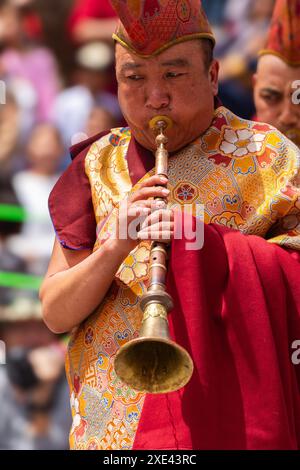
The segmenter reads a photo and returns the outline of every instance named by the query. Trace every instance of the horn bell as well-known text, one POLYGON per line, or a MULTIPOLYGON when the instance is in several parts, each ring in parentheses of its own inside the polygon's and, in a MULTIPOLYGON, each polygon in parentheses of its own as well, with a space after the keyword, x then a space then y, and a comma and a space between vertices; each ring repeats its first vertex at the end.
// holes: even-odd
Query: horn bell
MULTIPOLYGON (((188 352, 179 345, 170 339, 168 324, 166 320, 161 317, 159 312, 158 317, 150 316, 143 322, 139 337, 130 341, 120 349, 116 356, 114 365, 116 373, 122 381, 132 388, 137 391, 155 394, 172 392, 178 390, 186 385, 189 381, 193 372, 193 362, 188 352)), ((155 309, 161 310, 162 304, 151 304, 152 313, 155 309)))

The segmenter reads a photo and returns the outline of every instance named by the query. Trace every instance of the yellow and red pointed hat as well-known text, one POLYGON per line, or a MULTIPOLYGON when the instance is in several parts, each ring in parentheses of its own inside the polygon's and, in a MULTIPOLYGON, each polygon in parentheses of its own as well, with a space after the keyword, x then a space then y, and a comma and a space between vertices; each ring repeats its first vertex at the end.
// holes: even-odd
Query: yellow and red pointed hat
POLYGON ((300 0, 276 0, 274 11, 270 27, 266 49, 262 50, 259 54, 260 56, 268 54, 275 55, 279 57, 289 65, 294 66, 300 66, 300 0))
POLYGON ((112 38, 122 45, 142 57, 148 57, 156 55, 175 44, 189 40, 199 38, 206 38, 211 40, 215 44, 214 36, 207 18, 202 6, 201 0, 110 0, 120 19, 119 25, 112 38))

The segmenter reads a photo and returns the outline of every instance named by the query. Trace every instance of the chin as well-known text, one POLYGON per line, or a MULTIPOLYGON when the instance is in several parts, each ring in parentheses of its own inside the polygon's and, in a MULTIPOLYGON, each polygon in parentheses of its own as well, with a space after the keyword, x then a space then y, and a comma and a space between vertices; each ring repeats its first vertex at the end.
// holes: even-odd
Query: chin
POLYGON ((177 144, 177 145, 175 144, 167 145, 167 148, 168 152, 173 154, 174 153, 179 151, 184 148, 184 147, 188 145, 189 144, 184 143, 182 144, 177 144))

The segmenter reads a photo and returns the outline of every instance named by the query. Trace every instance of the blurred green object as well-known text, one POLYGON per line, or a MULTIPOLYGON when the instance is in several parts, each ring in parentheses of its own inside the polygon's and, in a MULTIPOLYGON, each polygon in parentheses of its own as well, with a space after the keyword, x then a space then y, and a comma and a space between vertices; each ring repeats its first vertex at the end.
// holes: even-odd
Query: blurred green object
POLYGON ((6 272, 0 271, 0 286, 3 287, 22 289, 35 290, 39 290, 42 282, 42 277, 31 275, 18 273, 6 272))
POLYGON ((26 213, 24 209, 21 206, 8 204, 0 204, 0 220, 4 221, 13 222, 22 222, 26 220, 26 213))

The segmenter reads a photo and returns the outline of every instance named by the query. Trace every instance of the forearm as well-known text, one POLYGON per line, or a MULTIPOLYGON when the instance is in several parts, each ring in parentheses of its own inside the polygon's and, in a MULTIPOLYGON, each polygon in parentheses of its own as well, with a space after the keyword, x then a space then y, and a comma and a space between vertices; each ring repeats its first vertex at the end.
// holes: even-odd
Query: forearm
POLYGON ((160 184, 167 184, 167 179, 154 175, 143 182, 141 187, 120 205, 116 234, 119 233, 119 224, 136 233, 127 233, 127 237, 122 237, 118 240, 112 239, 107 240, 100 248, 93 253, 88 253, 74 256, 64 252, 58 241, 55 242, 51 260, 45 280, 40 290, 40 297, 43 307, 43 314, 45 322, 51 330, 57 333, 67 332, 84 321, 98 306, 103 300, 120 266, 129 253, 137 247, 140 239, 170 242, 174 230, 173 213, 165 208, 165 201, 155 201, 151 199, 157 197, 164 199, 169 195, 169 191, 160 184), (131 226, 132 222, 136 221, 141 225, 140 216, 145 218, 141 228, 135 225, 131 226), (168 215, 165 219, 169 222, 164 221, 164 215, 168 215))
POLYGON ((42 302, 44 320, 48 327, 53 331, 57 333, 61 333, 69 331, 86 319, 101 302, 104 298, 112 282, 119 267, 127 255, 121 243, 115 240, 108 240, 104 245, 78 264, 64 271, 56 273, 45 280, 40 292, 40 298, 42 302))

